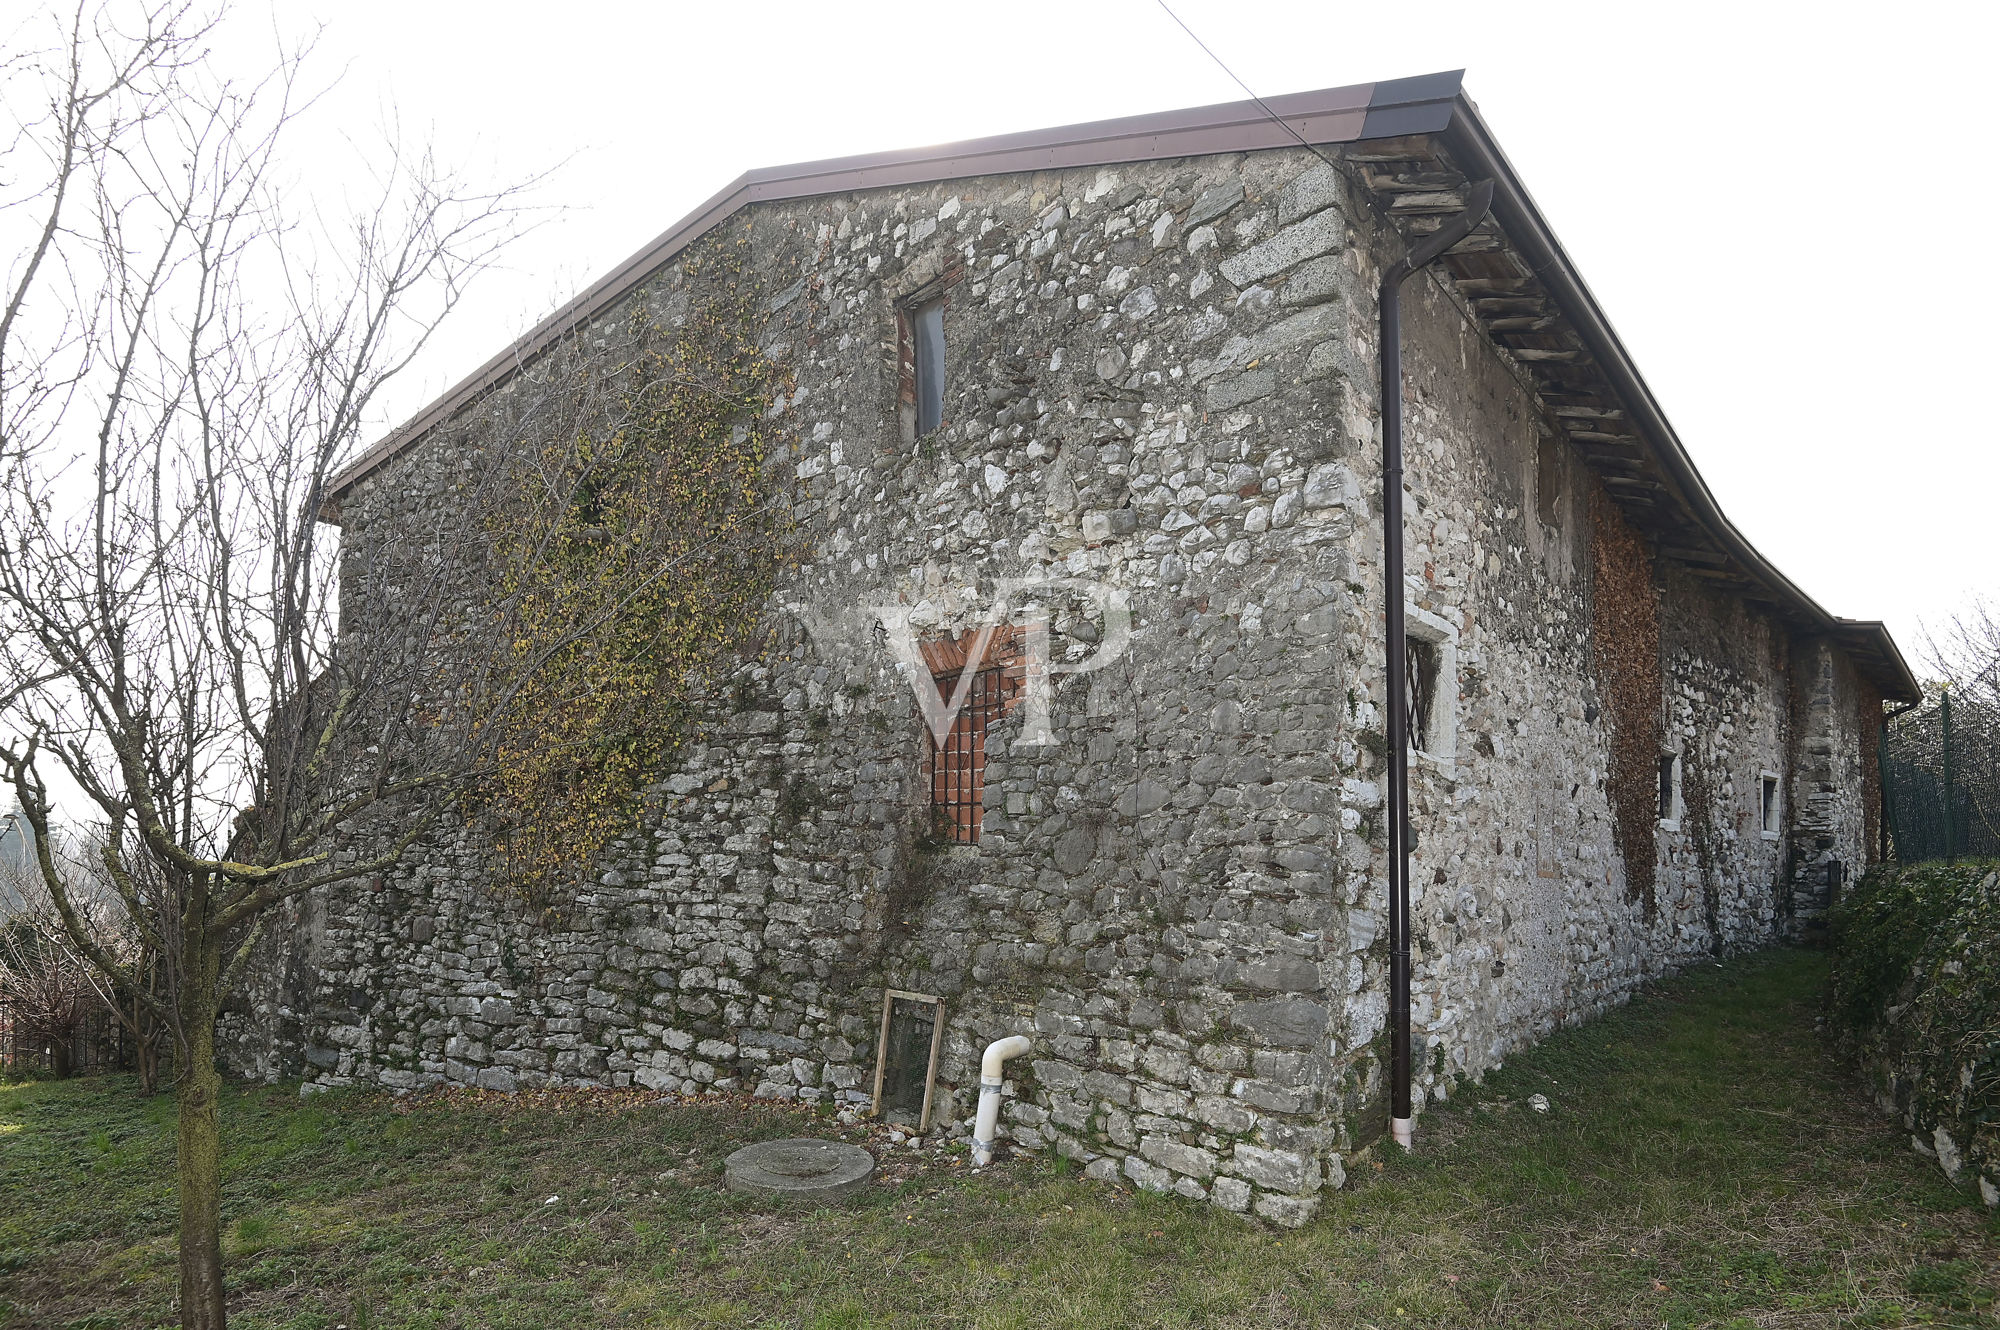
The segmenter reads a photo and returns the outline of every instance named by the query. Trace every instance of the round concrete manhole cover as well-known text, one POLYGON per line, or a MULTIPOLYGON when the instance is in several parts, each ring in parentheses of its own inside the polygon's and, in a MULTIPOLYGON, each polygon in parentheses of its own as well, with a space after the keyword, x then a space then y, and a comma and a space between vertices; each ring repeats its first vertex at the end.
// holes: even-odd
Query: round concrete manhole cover
POLYGON ((753 1144, 734 1152, 725 1160, 725 1180, 728 1190, 757 1195, 826 1199, 841 1195, 860 1187, 872 1174, 876 1162, 866 1150, 837 1142, 812 1139, 790 1139, 753 1144))

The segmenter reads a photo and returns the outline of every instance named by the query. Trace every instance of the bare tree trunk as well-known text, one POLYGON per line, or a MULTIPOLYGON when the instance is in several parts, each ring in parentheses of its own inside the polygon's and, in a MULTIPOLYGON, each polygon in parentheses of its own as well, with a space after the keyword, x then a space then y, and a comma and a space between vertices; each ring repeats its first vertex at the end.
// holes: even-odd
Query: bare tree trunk
POLYGON ((134 1068, 139 1082, 139 1091, 143 1097, 151 1097, 159 1092, 160 1046, 163 1035, 162 1023, 155 1009, 147 1004, 148 993, 161 997, 158 960, 146 955, 133 967, 132 982, 126 985, 111 984, 106 1005, 131 1041, 134 1068))
MULTIPOLYGON (((190 928, 181 1004, 186 1056, 178 1090, 178 1187, 180 1203, 179 1258, 182 1330, 223 1330, 226 1323, 220 1232, 220 1080, 215 1061, 215 1031, 220 955, 203 927, 190 928)), ((206 883, 194 884, 189 914, 206 913, 206 883)))
POLYGON ((157 1039, 148 1037, 135 1040, 135 1064, 141 1095, 149 1098, 158 1093, 159 1053, 157 1039))

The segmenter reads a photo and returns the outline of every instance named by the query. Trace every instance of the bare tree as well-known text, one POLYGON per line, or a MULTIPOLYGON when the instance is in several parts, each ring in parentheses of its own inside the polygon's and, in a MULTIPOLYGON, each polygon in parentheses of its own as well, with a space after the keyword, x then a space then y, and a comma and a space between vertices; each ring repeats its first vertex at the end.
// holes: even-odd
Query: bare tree
POLYGON ((705 663, 729 651, 764 598, 788 528, 764 458, 774 378, 754 336, 758 300, 723 238, 683 265, 700 298, 659 327, 646 307, 543 351, 494 404, 481 439, 445 456, 428 502, 338 545, 320 519, 381 393, 458 303, 467 284, 528 221, 517 190, 472 189, 424 154, 384 153, 373 204, 335 224, 290 209, 279 147, 300 109, 301 50, 249 86, 222 77, 207 58, 209 24, 176 0, 156 0, 124 29, 88 2, 47 49, 0 66, 0 94, 25 129, 0 151, 0 235, 10 247, 0 334, 0 762, 33 835, 36 866, 71 943, 108 981, 106 993, 168 1028, 175 1048, 182 1325, 225 1324, 220 1243, 218 1013, 246 973, 278 902, 386 872, 442 819, 483 804, 498 822, 564 824, 565 844, 538 846, 531 868, 579 872, 648 768, 656 721, 669 720, 705 663), (55 848, 63 801, 81 804, 121 935, 88 915, 55 848), (551 819, 541 801, 591 775, 606 750, 642 756, 597 772, 588 806, 551 819))
POLYGON ((302 108, 302 48, 284 49, 254 83, 228 78, 208 55, 216 18, 171 0, 135 10, 86 0, 44 45, 0 64, 0 94, 21 129, 0 147, 0 230, 6 261, 0 339, 0 762, 33 834, 36 866, 70 942, 125 999, 171 1030, 177 1056, 181 1324, 209 1328, 226 1322, 220 1248, 218 1010, 247 965, 272 906, 289 896, 382 872, 426 829, 435 794, 477 770, 482 728, 439 707, 464 616, 451 610, 452 561, 477 555, 476 542, 432 541, 399 575, 398 632, 336 638, 336 551, 319 518, 331 478, 355 453, 377 398, 526 219, 516 192, 472 189, 426 155, 386 150, 372 203, 338 222, 291 210, 281 147, 302 108), (128 946, 111 945, 56 853, 67 800, 96 824, 97 863, 131 932, 128 946))
POLYGON ((51 1072, 60 1079, 71 1075, 87 1013, 97 1006, 98 992, 92 982, 91 967, 77 954, 39 879, 12 865, 0 864, 0 888, 18 903, 0 922, 0 1000, 9 1006, 16 1055, 38 1048, 47 1050, 51 1072))
POLYGON ((2000 616, 1989 602, 1976 600, 1937 631, 1923 635, 1927 678, 1920 703, 1897 714, 1890 724, 1882 756, 1887 811, 1897 858, 1906 862, 1963 855, 2000 856, 2000 616))
MULTIPOLYGON (((26 1024, 46 1032, 52 1049, 56 1030, 68 1030, 72 1046, 87 1014, 101 1012, 125 1031, 142 1095, 156 1094, 167 1026, 155 1010, 162 1000, 160 955, 148 939, 143 917, 134 917, 104 874, 104 850, 93 835, 59 836, 50 849, 72 915, 86 932, 94 948, 118 960, 121 971, 114 975, 93 964, 74 940, 33 854, 0 859, 0 995, 38 1012, 26 1024)), ((144 853, 126 856, 150 913, 159 909, 160 880, 144 853)))
POLYGON ((1899 727, 1899 734, 1920 742, 1910 746, 1926 753, 1942 773, 1943 757, 1942 697, 1948 690, 1952 711, 1952 784, 1963 806, 1965 825, 1953 828, 1958 843, 1975 852, 2000 853, 2000 612, 1988 601, 1977 600, 1951 619, 1940 632, 1926 636, 1926 655, 1941 684, 1936 695, 1899 727))
POLYGON ((17 1046, 39 1044, 49 1052, 52 1070, 59 1078, 70 1074, 84 1053, 90 1016, 100 1014, 120 1024, 131 1038, 143 1093, 151 1095, 157 1087, 158 1053, 165 1027, 144 1003, 143 996, 157 996, 158 967, 135 924, 102 876, 100 848, 90 843, 67 842, 52 847, 71 912, 99 948, 119 959, 126 973, 150 991, 143 995, 127 994, 113 978, 87 960, 70 933, 38 866, 29 858, 0 855, 0 901, 7 905, 0 917, 0 998, 11 1007, 17 1046))

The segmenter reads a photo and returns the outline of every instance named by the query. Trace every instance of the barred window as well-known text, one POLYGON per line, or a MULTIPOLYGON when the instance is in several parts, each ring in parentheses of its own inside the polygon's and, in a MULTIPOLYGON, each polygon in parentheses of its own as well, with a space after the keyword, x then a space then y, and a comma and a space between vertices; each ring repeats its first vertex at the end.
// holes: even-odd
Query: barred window
MULTIPOLYGON (((956 843, 977 844, 980 838, 989 724, 1003 714, 1005 685, 1001 668, 988 668, 973 672, 965 700, 941 746, 933 739, 928 772, 932 804, 942 828, 956 843)), ((941 697, 948 706, 957 691, 962 675, 954 674, 935 680, 941 697)))
POLYGON ((949 709, 965 679, 965 697, 941 743, 933 733, 927 738, 924 771, 939 832, 955 843, 978 844, 983 813, 988 738, 993 724, 1012 712, 1022 696, 1026 675, 1019 628, 1005 625, 992 629, 969 631, 956 638, 939 638, 922 643, 921 650, 942 704, 949 709))

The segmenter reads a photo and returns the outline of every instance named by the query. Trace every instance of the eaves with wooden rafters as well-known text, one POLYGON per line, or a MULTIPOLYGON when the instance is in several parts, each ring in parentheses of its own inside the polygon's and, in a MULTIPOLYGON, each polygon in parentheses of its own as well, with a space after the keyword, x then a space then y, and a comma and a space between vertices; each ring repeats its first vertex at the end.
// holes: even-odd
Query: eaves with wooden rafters
POLYGON ((1412 237, 1434 230, 1463 208, 1468 185, 1479 178, 1496 182, 1489 218, 1439 260, 1462 304, 1534 389, 1548 423, 1591 466, 1617 504, 1651 537, 1660 555, 1750 602, 1763 605, 1797 630, 1834 639, 1892 702, 1916 701, 1922 691, 1884 623, 1832 616, 1757 551, 1721 510, 1624 346, 1460 84, 1457 72, 1408 81, 1433 84, 1439 100, 1408 116, 1406 132, 1347 143, 1340 152, 1386 215, 1412 237))

